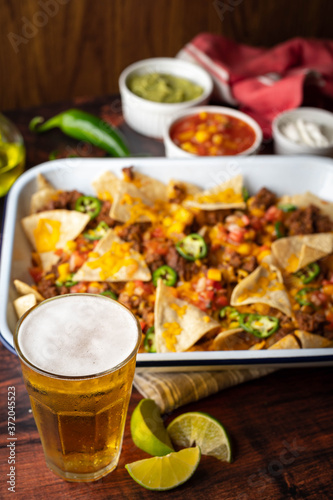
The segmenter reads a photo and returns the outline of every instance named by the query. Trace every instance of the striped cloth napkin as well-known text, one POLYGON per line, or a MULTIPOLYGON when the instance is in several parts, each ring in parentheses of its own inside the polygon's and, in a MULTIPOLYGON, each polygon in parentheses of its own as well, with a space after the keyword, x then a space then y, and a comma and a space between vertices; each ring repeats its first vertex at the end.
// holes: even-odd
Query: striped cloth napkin
POLYGON ((273 372, 276 369, 268 368, 252 368, 250 369, 241 369, 217 371, 177 372, 168 373, 144 372, 136 372, 134 379, 134 387, 141 393, 143 397, 153 399, 159 407, 162 414, 167 413, 181 406, 201 399, 217 392, 223 389, 231 387, 247 381, 261 377, 273 372))

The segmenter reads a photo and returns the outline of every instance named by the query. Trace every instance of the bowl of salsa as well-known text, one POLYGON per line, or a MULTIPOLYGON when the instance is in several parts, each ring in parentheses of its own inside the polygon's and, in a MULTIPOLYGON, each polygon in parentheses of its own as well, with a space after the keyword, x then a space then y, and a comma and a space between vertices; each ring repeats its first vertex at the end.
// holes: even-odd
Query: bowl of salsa
POLYGON ((206 156, 224 156, 247 155, 255 154, 258 150, 262 142, 262 131, 258 123, 249 116, 244 113, 234 109, 220 106, 203 106, 201 107, 194 107, 174 116, 166 128, 164 135, 164 141, 166 152, 166 156, 171 157, 206 156))

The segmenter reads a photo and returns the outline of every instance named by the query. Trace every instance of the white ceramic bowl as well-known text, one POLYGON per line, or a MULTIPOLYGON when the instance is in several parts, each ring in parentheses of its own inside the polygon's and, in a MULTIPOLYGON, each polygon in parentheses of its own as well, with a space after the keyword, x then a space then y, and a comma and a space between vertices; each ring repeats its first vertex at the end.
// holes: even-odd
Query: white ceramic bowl
POLYGON ((287 155, 306 154, 333 157, 333 113, 318 108, 304 107, 280 113, 273 121, 272 128, 274 143, 274 150, 276 154, 287 155), (319 126, 325 134, 329 140, 329 145, 325 147, 310 146, 306 144, 295 142, 282 133, 282 129, 289 123, 295 123, 299 118, 300 120, 313 123, 319 126))
POLYGON ((196 155, 188 152, 177 146, 170 137, 170 131, 175 122, 185 117, 203 112, 212 113, 218 113, 235 117, 247 123, 255 132, 255 141, 251 147, 237 154, 237 156, 251 155, 257 153, 261 145, 263 137, 262 130, 258 123, 248 115, 240 111, 231 108, 219 106, 211 106, 202 106, 191 108, 185 111, 181 111, 174 115, 165 128, 163 136, 166 156, 174 158, 184 158, 195 157, 196 155))
POLYGON ((134 63, 125 69, 121 74, 119 78, 119 86, 124 117, 129 126, 138 132, 149 137, 162 138, 164 129, 166 124, 175 113, 193 106, 207 103, 212 92, 213 87, 213 83, 209 73, 199 66, 193 63, 173 58, 151 58, 134 63), (179 103, 160 103, 147 100, 136 95, 128 89, 127 83, 130 77, 135 74, 142 75, 153 72, 169 74, 188 79, 204 88, 202 95, 195 99, 179 103))

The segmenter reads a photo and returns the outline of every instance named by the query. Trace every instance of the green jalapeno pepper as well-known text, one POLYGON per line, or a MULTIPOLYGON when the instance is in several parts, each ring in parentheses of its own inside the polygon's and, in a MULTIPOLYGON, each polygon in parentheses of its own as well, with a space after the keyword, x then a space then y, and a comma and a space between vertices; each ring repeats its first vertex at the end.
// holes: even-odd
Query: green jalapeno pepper
POLYGON ((151 326, 147 331, 145 335, 144 341, 143 345, 145 350, 150 353, 156 353, 155 333, 154 326, 151 326))
POLYGON ((206 257, 208 249, 204 239, 202 236, 196 233, 192 233, 184 238, 176 244, 176 249, 181 256, 190 261, 194 261, 206 257))
POLYGON ((223 319, 228 317, 232 319, 238 319, 240 314, 234 307, 230 306, 226 306, 222 308, 219 313, 220 318, 223 319))
POLYGON ((320 273, 320 266, 315 262, 308 264, 306 267, 301 269, 295 273, 295 276, 299 278, 302 282, 302 283, 307 284, 313 281, 320 273))
POLYGON ((75 204, 75 210, 79 211, 80 212, 88 214, 90 216, 90 220, 94 218, 100 213, 102 205, 101 201, 97 198, 90 196, 82 196, 77 199, 77 200, 75 204))
POLYGON ((109 230, 109 226, 103 221, 101 221, 97 226, 95 229, 91 229, 84 233, 83 232, 83 236, 87 239, 91 241, 99 240, 104 237, 108 230, 109 230))
POLYGON ((279 327, 279 319, 275 317, 271 316, 262 315, 256 314, 239 314, 239 323, 241 328, 259 338, 266 338, 272 335, 279 327))
POLYGON ((174 269, 167 265, 163 265, 154 271, 152 276, 152 280, 155 287, 157 286, 159 278, 160 279, 162 279, 163 283, 167 285, 168 286, 173 286, 177 281, 178 276, 176 271, 174 269))
POLYGON ((295 299, 300 305, 305 306, 311 306, 313 307, 314 305, 307 297, 308 294, 318 289, 311 287, 306 287, 302 289, 301 289, 296 293, 295 298, 295 299))
POLYGON ((65 286, 65 287, 69 288, 77 284, 78 282, 79 281, 74 281, 71 279, 74 275, 74 273, 72 273, 70 274, 71 278, 63 282, 58 280, 55 283, 57 287, 65 286))
POLYGON ((284 237, 284 232, 283 227, 281 221, 277 221, 274 226, 275 227, 275 231, 277 238, 281 238, 284 237))
POLYGON ((106 296, 112 299, 117 300, 118 300, 118 298, 116 294, 112 291, 111 290, 107 290, 105 291, 100 293, 100 295, 106 296))
POLYGON ((289 203, 284 204, 278 205, 278 208, 282 210, 282 211, 286 213, 294 211, 297 209, 297 206, 294 205, 289 203))
POLYGON ((103 120, 96 116, 78 109, 70 109, 59 114, 51 118, 45 122, 43 117, 38 116, 32 119, 29 125, 30 130, 37 132, 44 132, 56 127, 60 128, 65 134, 73 138, 90 143, 104 150, 113 156, 120 157, 125 157, 129 156, 129 151, 122 138, 116 130, 103 120))
POLYGON ((248 190, 246 187, 243 187, 242 190, 242 195, 243 199, 245 202, 248 201, 248 200, 250 197, 248 190))

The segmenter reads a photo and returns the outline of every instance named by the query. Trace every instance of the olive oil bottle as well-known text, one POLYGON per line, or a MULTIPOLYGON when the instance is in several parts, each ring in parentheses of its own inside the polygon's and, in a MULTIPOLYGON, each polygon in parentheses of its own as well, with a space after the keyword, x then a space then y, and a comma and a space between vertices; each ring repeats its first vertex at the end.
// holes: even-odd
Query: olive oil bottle
POLYGON ((6 118, 0 114, 0 197, 4 196, 21 173, 23 172, 25 164, 25 150, 22 136, 13 124, 6 118))

